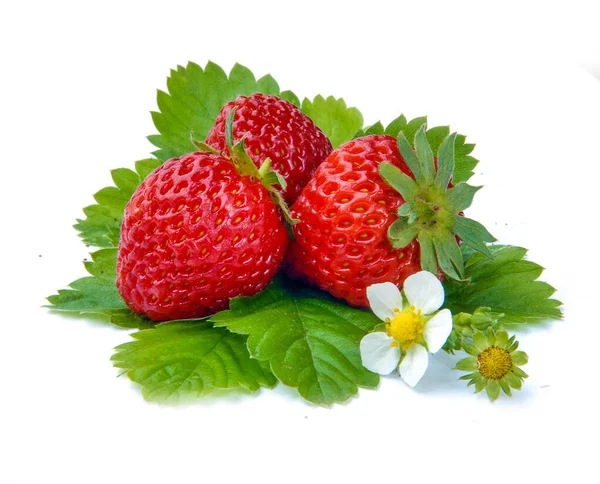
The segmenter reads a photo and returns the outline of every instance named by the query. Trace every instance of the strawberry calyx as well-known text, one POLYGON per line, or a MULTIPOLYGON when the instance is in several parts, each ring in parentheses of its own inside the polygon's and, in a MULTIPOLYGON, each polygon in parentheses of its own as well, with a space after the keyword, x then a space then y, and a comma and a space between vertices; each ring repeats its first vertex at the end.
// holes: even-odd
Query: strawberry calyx
POLYGON ((287 188, 287 183, 283 176, 277 172, 271 169, 272 161, 268 157, 258 169, 247 153, 245 146, 245 141, 244 137, 235 144, 233 137, 233 121, 237 106, 230 111, 226 121, 226 142, 229 155, 222 153, 205 143, 197 141, 192 136, 192 143, 200 151, 218 154, 230 160, 234 165, 240 176, 247 176, 253 179, 257 179, 266 188, 277 207, 279 208, 286 222, 291 226, 299 222, 292 217, 288 206, 283 197, 282 192, 287 188))
POLYGON ((485 243, 496 241, 483 225, 462 215, 463 211, 471 205, 474 195, 482 187, 474 187, 465 183, 449 186, 455 166, 455 147, 456 133, 449 134, 442 143, 437 154, 437 167, 434 155, 426 135, 426 127, 422 126, 415 135, 414 149, 402 131, 398 137, 398 149, 413 174, 414 179, 390 163, 382 162, 379 166, 379 172, 385 182, 399 192, 405 202, 398 208, 398 219, 388 227, 388 238, 391 245, 398 249, 404 248, 416 239, 420 246, 422 269, 435 273, 440 269, 452 279, 465 280, 463 259, 458 245, 457 236, 465 244, 492 259, 492 255, 485 243))

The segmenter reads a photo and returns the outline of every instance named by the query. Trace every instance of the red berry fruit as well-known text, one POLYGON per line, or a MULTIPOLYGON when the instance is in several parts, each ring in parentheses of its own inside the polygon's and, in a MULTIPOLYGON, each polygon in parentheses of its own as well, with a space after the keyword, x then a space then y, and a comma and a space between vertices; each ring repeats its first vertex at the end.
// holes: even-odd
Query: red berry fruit
POLYGON ((269 192, 256 177, 241 176, 231 161, 215 154, 197 152, 167 161, 148 176, 136 191, 126 208, 122 225, 117 266, 117 287, 122 297, 131 309, 154 320, 166 320, 203 317, 228 307, 230 297, 254 295, 266 287, 278 269, 287 245, 287 232, 269 192))
POLYGON ((343 145, 333 152, 318 168, 313 177, 292 208, 292 216, 300 220, 294 227, 295 242, 291 242, 286 258, 287 272, 294 277, 300 276, 354 306, 367 307, 366 287, 374 283, 390 281, 400 286, 408 276, 420 270, 418 245, 414 241, 402 249, 394 249, 388 240, 387 231, 392 222, 397 219, 396 211, 404 201, 401 196, 382 179, 378 172, 378 166, 381 161, 387 161, 406 173, 411 173, 399 152, 396 139, 390 136, 373 135, 356 139, 343 145))
POLYGON ((327 137, 308 116, 304 115, 296 106, 280 98, 257 93, 249 97, 241 96, 225 105, 221 110, 205 141, 206 144, 223 153, 227 153, 226 124, 228 116, 232 109, 236 108, 233 120, 233 141, 237 142, 244 138, 246 150, 256 166, 260 167, 267 158, 271 159, 273 170, 281 174, 287 183, 287 188, 282 192, 286 202, 291 205, 299 195, 302 189, 308 182, 317 167, 332 151, 332 145, 327 137))
POLYGON ((374 283, 391 282, 400 287, 408 276, 422 269, 435 274, 441 273, 455 280, 465 280, 463 256, 458 241, 491 258, 487 243, 496 240, 481 224, 462 215, 479 188, 462 183, 451 184, 455 168, 455 133, 446 136, 435 154, 428 139, 426 127, 422 126, 414 136, 414 148, 401 131, 397 140, 390 136, 371 135, 356 139, 338 148, 321 165, 292 208, 291 216, 301 221, 294 226, 295 242, 291 244, 286 257, 287 272, 294 276, 300 276, 356 306, 368 307, 365 288, 374 283))

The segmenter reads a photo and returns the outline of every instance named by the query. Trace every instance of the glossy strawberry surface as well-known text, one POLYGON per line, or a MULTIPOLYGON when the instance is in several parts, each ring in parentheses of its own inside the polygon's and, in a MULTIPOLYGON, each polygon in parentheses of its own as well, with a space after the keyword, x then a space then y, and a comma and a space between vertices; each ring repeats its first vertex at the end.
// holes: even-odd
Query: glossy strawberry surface
POLYGON ((283 176, 288 184, 283 194, 287 204, 293 203, 309 180, 317 167, 332 151, 331 142, 309 117, 303 114, 295 105, 277 97, 257 93, 249 97, 241 96, 223 107, 205 141, 209 145, 223 153, 227 153, 226 136, 226 120, 232 109, 236 106, 233 123, 233 136, 235 143, 244 137, 247 152, 258 168, 269 157, 272 162, 272 168, 283 176))
POLYGON ((387 239, 387 230, 391 223, 396 220, 398 207, 404 202, 399 193, 386 184, 378 173, 378 166, 383 160, 391 163, 410 176, 410 170, 400 155, 395 137, 372 135, 353 140, 336 149, 319 167, 292 208, 292 215, 301 221, 294 226, 295 242, 291 243, 285 259, 286 271, 293 277, 302 278, 354 306, 367 307, 366 288, 371 284, 391 281, 401 289, 404 280, 410 275, 420 270, 418 245, 414 241, 405 248, 399 250, 392 247, 387 239))
POLYGON ((126 208, 122 225, 117 267, 117 287, 125 302, 135 311, 155 320, 184 319, 204 316, 226 308, 231 297, 254 295, 263 289, 275 274, 287 247, 287 233, 269 193, 258 181, 239 175, 231 162, 221 156, 205 153, 193 153, 166 162, 147 177, 134 194, 126 208))

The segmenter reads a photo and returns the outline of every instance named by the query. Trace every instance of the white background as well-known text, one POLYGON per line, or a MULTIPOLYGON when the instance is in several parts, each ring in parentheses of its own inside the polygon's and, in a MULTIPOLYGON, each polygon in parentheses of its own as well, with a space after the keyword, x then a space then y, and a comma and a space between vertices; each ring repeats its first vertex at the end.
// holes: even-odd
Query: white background
POLYGON ((545 479, 582 483, 597 482, 599 317, 598 272, 600 80, 600 35, 592 2, 454 2, 177 2, 1 2, 0 11, 1 266, 0 361, 0 483, 361 482, 541 482, 545 479), (211 59, 228 70, 237 60, 260 76, 270 72, 282 87, 303 96, 335 94, 363 111, 366 122, 389 121, 403 111, 409 118, 427 114, 431 125, 449 124, 478 145, 474 154, 481 160, 474 182, 485 185, 469 215, 483 222, 502 242, 529 247, 531 259, 548 268, 543 277, 559 289, 557 295, 565 304, 565 320, 519 331, 518 336, 530 359, 525 390, 491 404, 484 395, 474 396, 451 369, 457 358, 438 354, 415 391, 395 377, 384 378, 378 391, 363 390, 347 404, 328 409, 311 406, 286 387, 257 395, 205 400, 185 407, 163 407, 144 402, 137 387, 117 375, 109 360, 113 347, 128 340, 128 332, 43 310, 44 298, 85 273, 80 261, 88 254, 71 226, 98 189, 110 184, 110 168, 128 167, 154 149, 144 137, 155 132, 149 114, 171 68, 190 60, 203 65, 211 59))

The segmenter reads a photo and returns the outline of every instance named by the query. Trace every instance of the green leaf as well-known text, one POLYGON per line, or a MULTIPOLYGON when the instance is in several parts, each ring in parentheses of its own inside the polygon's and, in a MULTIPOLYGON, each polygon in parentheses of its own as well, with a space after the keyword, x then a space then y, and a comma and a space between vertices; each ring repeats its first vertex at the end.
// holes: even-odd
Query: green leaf
POLYGON ((288 91, 282 91, 279 96, 281 98, 293 104, 300 109, 301 105, 299 98, 291 91, 287 90, 288 91))
POLYGON ((456 139, 455 148, 455 168, 453 178, 453 182, 455 185, 468 180, 474 173, 474 169, 479 162, 480 161, 470 155, 476 145, 466 143, 466 137, 463 135, 458 135, 456 139))
POLYGON ((385 129, 381 122, 380 123, 379 121, 374 124, 364 129, 364 134, 365 136, 370 135, 380 135, 385 133, 385 129))
POLYGON ((321 292, 302 290, 295 282, 293 287, 284 280, 276 280, 263 292, 253 297, 232 298, 230 309, 214 315, 210 319, 217 327, 225 326, 232 332, 248 335, 248 347, 253 358, 269 362, 276 377, 284 384, 297 389, 302 397, 311 402, 323 405, 343 402, 358 392, 358 387, 375 388, 379 381, 378 375, 371 373, 362 366, 359 349, 359 340, 381 322, 371 312, 355 309, 329 298, 323 299, 321 292))
MULTIPOLYGON (((179 66, 176 70, 172 70, 167 82, 167 92, 159 91, 157 97, 159 111, 151 113, 154 123, 160 134, 149 136, 148 140, 160 149, 153 154, 162 161, 193 151, 193 147, 190 141, 190 131, 195 138, 201 140, 206 137, 222 107, 228 102, 241 95, 249 96, 258 92, 270 95, 280 95, 279 85, 269 74, 256 81, 250 69, 236 63, 228 76, 219 66, 210 61, 203 70, 199 65, 189 62, 186 67, 179 66)), ((287 90, 284 97, 297 101, 297 97, 287 90)))
POLYGON ((306 98, 303 100, 301 108, 302 112, 311 118, 314 122, 329 138, 334 148, 352 139, 354 134, 360 129, 363 123, 363 119, 362 115, 358 109, 354 107, 347 108, 345 101, 341 98, 337 99, 332 96, 325 98, 319 94, 312 102, 306 98))
POLYGON ((389 135, 395 138, 397 138, 400 132, 406 128, 407 124, 407 118, 402 114, 395 119, 387 126, 385 130, 385 134, 389 135))
POLYGON ((136 162, 136 171, 123 168, 112 170, 111 173, 115 186, 103 188, 94 195, 97 204, 83 208, 86 219, 78 219, 74 227, 78 231, 80 236, 86 244, 98 247, 117 247, 119 239, 121 223, 125 207, 135 190, 147 175, 161 164, 160 160, 152 159, 147 159, 136 162))
POLYGON ((480 307, 491 307, 494 312, 504 313, 503 324, 520 323, 534 323, 551 319, 561 319, 562 315, 560 307, 563 303, 551 298, 556 290, 545 282, 537 280, 543 271, 542 267, 535 263, 524 259, 526 249, 518 247, 498 245, 488 247, 493 257, 489 259, 482 254, 475 251, 464 244, 461 248, 465 265, 465 276, 468 281, 462 283, 448 279, 444 280, 446 295, 445 307, 449 308, 454 315, 462 312, 473 313, 480 307))
POLYGON ((427 138, 433 151, 436 156, 439 156, 438 152, 443 142, 450 133, 450 129, 449 126, 439 126, 431 128, 427 131, 427 138))
POLYGON ((111 248, 97 251, 91 254, 92 260, 84 263, 87 271, 92 275, 81 278, 71 283, 69 289, 59 290, 57 295, 53 295, 47 298, 51 305, 51 309, 79 314, 95 314, 104 316, 111 324, 125 328, 145 328, 152 327, 153 323, 147 319, 135 313, 129 309, 119 294, 115 284, 116 276, 116 266, 117 248, 111 248))
POLYGON ((135 333, 131 336, 136 340, 118 346, 112 358, 115 367, 124 369, 129 378, 142 386, 142 395, 148 400, 175 403, 201 396, 213 389, 244 389, 255 392, 262 387, 274 387, 276 380, 268 366, 250 358, 245 342, 246 338, 221 328, 215 328, 208 322, 201 320, 184 321, 163 323, 154 328, 135 333))
POLYGON ((413 119, 407 123, 406 127, 402 131, 412 146, 416 146, 415 141, 415 137, 418 130, 422 127, 426 127, 427 121, 427 116, 418 117, 413 119))

